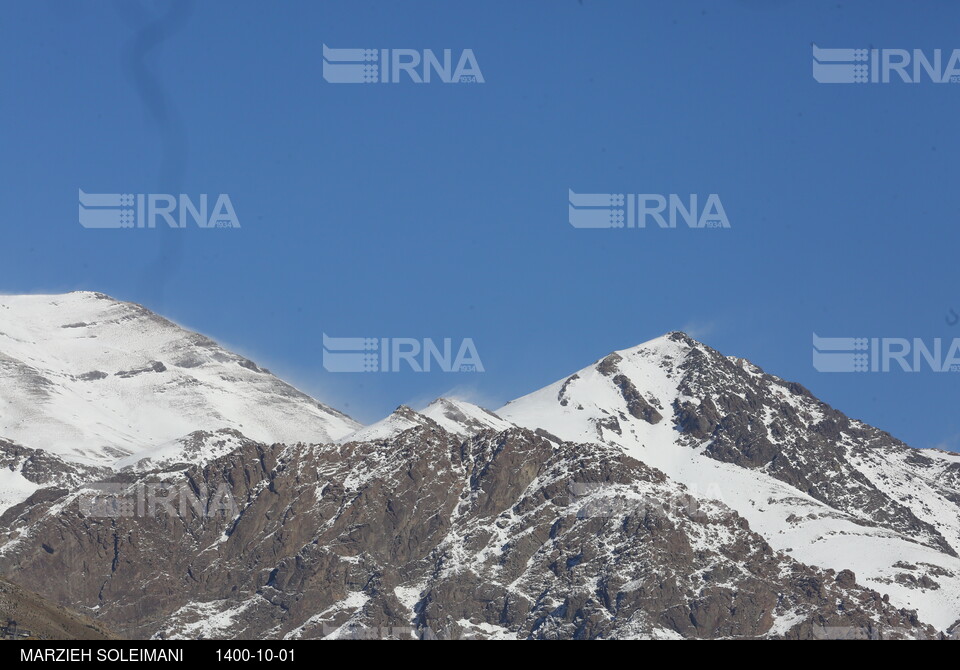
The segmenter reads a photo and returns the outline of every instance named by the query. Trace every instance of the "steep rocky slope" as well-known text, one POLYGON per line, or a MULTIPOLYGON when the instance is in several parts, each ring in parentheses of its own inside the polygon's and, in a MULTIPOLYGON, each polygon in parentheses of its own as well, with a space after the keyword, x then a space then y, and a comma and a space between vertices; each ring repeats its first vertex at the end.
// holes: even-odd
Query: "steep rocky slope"
POLYGON ((5 639, 34 640, 101 640, 116 639, 118 638, 101 624, 48 601, 40 596, 0 578, 0 626, 5 639))
POLYGON ((208 501, 228 492, 233 501, 201 516, 192 505, 132 516, 90 514, 89 497, 102 489, 43 489, 0 520, 9 530, 0 554, 0 571, 58 601, 71 603, 131 637, 314 637, 390 630, 392 635, 547 638, 829 636, 846 630, 879 631, 888 636, 937 637, 914 613, 891 606, 879 592, 858 585, 855 574, 812 569, 773 549, 736 512, 716 502, 694 498, 685 487, 609 445, 555 442, 522 429, 487 431, 465 440, 427 423, 382 440, 322 446, 246 444, 202 467, 117 475, 112 479, 130 499, 151 482, 165 481, 172 490, 182 484, 208 501), (51 574, 71 574, 71 580, 50 580, 51 574))

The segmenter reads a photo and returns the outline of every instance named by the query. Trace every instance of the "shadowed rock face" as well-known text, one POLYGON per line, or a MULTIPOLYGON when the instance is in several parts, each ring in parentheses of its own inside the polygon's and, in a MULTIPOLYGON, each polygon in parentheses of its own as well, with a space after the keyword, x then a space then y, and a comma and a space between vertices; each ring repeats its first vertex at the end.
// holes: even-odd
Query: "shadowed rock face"
POLYGON ((11 441, 0 438, 0 467, 20 472, 27 480, 44 487, 55 486, 74 487, 99 476, 105 476, 113 471, 107 468, 65 462, 55 455, 40 449, 28 448, 11 441))
POLYGON ((642 396, 634 384, 624 375, 616 375, 613 380, 620 390, 623 397, 627 404, 628 410, 633 417, 641 419, 651 424, 657 424, 663 419, 662 415, 647 401, 642 396))
MULTIPOLYGON (((626 403, 627 409, 632 416, 652 424, 657 424, 663 419, 662 415, 645 399, 629 377, 623 374, 618 374, 618 364, 623 360, 621 356, 615 352, 610 354, 599 362, 596 367, 597 371, 605 376, 610 377, 626 403)), ((619 426, 615 418, 607 428, 619 430, 619 426)), ((573 381, 579 376, 575 375, 567 381, 573 381)), ((561 390, 562 397, 567 384, 561 390)))
MULTIPOLYGON (((817 636, 825 629, 885 630, 892 636, 932 637, 937 634, 909 612, 893 608, 876 592, 857 586, 855 574, 815 570, 777 553, 735 513, 719 503, 693 499, 682 486, 608 445, 563 443, 526 430, 486 431, 464 441, 429 423, 384 440, 320 446, 261 445, 244 440, 237 449, 201 467, 115 474, 108 481, 130 492, 162 481, 194 492, 200 500, 223 503, 225 490, 233 502, 202 516, 192 504, 153 515, 102 517, 91 513, 82 489, 72 482, 44 488, 3 517, 0 570, 25 587, 95 616, 127 637, 316 637, 357 627, 425 636, 552 638, 817 636)), ((105 479, 102 472, 88 472, 88 481, 105 479)))

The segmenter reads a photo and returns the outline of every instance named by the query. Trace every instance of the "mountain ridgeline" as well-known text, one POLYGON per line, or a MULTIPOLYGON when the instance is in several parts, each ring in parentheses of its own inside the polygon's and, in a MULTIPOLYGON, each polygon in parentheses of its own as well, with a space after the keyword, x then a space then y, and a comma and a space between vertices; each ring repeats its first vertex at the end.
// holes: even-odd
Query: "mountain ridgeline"
POLYGON ((960 623, 960 454, 914 449, 823 404, 805 389, 677 333, 611 354, 493 412, 460 400, 442 397, 419 412, 406 406, 366 427, 284 383, 258 365, 137 306, 87 292, 63 296, 0 296, 0 574, 14 583, 130 638, 344 638, 355 637, 524 639, 950 637, 960 623))

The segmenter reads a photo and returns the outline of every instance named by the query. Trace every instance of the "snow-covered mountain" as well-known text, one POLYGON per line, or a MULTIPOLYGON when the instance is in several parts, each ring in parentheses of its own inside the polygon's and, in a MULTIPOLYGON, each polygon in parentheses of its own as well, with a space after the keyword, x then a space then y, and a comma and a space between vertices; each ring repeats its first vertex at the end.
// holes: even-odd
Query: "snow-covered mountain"
POLYGON ((267 443, 328 442, 358 430, 359 424, 344 414, 314 400, 243 357, 227 351, 208 338, 186 330, 140 306, 118 301, 99 293, 77 292, 60 295, 0 296, 0 436, 27 447, 42 448, 68 460, 107 465, 119 459, 140 460, 160 447, 168 456, 170 443, 197 431, 237 430, 250 439, 267 443))
POLYGON ((849 629, 898 637, 931 637, 960 627, 960 454, 914 449, 817 401, 807 390, 675 332, 607 357, 493 412, 461 400, 439 398, 419 412, 405 406, 366 428, 301 393, 253 363, 134 304, 82 291, 61 296, 0 296, 0 571, 48 598, 95 615, 129 636, 312 637, 348 635, 352 626, 411 626, 416 635, 438 629, 482 637, 815 637, 849 629), (200 491, 230 490, 238 516, 204 515, 189 506, 170 518, 85 515, 82 501, 104 483, 127 491, 163 481, 200 491), (68 585, 50 575, 75 574, 68 585))
POLYGON ((725 356, 681 333, 672 333, 636 347, 614 353, 577 372, 496 410, 499 416, 523 427, 544 429, 564 440, 615 445, 637 460, 662 471, 700 497, 719 500, 737 511, 776 549, 788 553, 804 563, 838 570, 851 569, 860 581, 884 593, 897 605, 918 611, 920 618, 943 630, 960 619, 960 454, 912 449, 879 430, 850 419, 814 398, 805 388, 767 374, 745 360, 725 356))

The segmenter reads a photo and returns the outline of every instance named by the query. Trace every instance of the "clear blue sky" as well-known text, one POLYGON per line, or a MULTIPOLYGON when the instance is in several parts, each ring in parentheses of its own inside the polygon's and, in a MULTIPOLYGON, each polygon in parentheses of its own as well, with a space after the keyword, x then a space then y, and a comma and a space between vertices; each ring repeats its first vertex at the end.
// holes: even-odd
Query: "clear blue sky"
POLYGON ((824 47, 958 48, 960 4, 953 2, 539 0, 518 2, 199 2, 172 11, 168 2, 29 1, 3 3, 0 46, 0 292, 96 290, 144 305, 252 357, 321 399, 369 423, 403 403, 421 405, 436 395, 456 393, 493 407, 569 373, 608 353, 681 328, 726 353, 747 357, 774 374, 802 383, 828 402, 917 446, 959 445, 958 374, 820 374, 811 367, 811 336, 957 337, 944 317, 960 305, 959 152, 960 85, 821 85, 811 77, 811 43, 824 47), (321 367, 321 333, 337 336, 473 337, 487 371, 482 374, 330 374, 321 367), (242 226, 241 230, 85 230, 77 222, 77 189, 93 192, 229 193, 242 226), (720 193, 731 230, 576 230, 567 224, 567 189, 581 192, 720 193), (331 85, 321 78, 323 42, 332 47, 474 49, 485 84, 331 85))

